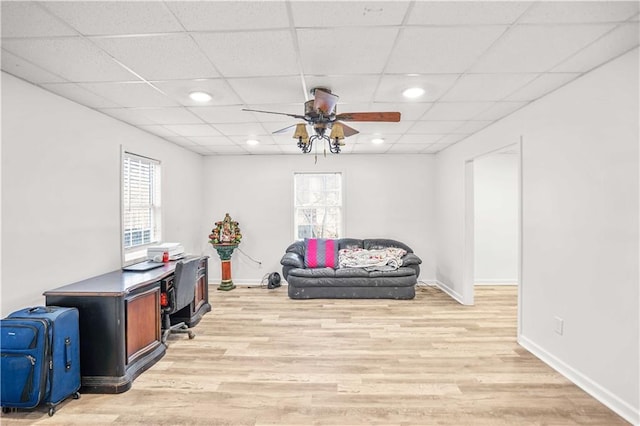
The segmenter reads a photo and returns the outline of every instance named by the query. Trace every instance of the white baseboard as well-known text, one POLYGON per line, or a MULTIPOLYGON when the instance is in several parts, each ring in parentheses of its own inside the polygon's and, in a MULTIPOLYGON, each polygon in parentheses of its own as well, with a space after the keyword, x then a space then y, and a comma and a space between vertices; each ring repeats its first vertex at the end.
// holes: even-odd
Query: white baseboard
POLYGON ((518 280, 517 278, 515 279, 475 279, 474 282, 475 285, 518 285, 518 280))
POLYGON ((553 355, 524 336, 520 335, 518 339, 518 343, 527 350, 589 394, 633 425, 640 426, 640 410, 632 406, 628 403, 622 400, 614 394, 582 373, 576 370, 553 355))
POLYGON ((446 293, 460 304, 464 304, 463 301, 462 295, 461 295, 457 292, 442 282, 438 280, 435 280, 434 285, 444 292, 446 293))

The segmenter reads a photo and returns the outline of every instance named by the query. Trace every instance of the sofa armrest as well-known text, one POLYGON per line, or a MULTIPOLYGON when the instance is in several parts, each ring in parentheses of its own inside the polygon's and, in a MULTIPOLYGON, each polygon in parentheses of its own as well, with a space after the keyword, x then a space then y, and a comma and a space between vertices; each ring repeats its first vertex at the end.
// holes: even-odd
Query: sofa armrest
POLYGON ((402 258, 402 266, 418 265, 422 263, 422 261, 418 256, 413 253, 408 253, 403 257, 402 258))
POLYGON ((292 252, 285 253, 280 262, 282 266, 289 266, 297 268, 304 268, 304 259, 300 254, 292 252))

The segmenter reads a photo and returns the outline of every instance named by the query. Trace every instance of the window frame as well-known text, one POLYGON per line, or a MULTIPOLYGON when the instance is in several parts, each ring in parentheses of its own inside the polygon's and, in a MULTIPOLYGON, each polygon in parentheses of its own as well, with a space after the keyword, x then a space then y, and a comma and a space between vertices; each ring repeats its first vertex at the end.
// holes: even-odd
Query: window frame
POLYGON ((146 258, 147 247, 159 244, 162 240, 163 229, 162 224, 162 206, 161 199, 162 177, 162 164, 160 160, 148 157, 125 150, 121 148, 120 169, 120 236, 121 258, 122 265, 125 266, 138 262, 146 258), (152 235, 148 242, 131 247, 125 247, 125 216, 126 212, 125 191, 125 162, 127 158, 133 159, 152 164, 154 169, 151 184, 150 192, 152 200, 150 204, 152 225, 150 229, 152 235))
MULTIPOLYGON (((345 185, 345 173, 341 171, 326 171, 322 172, 312 171, 307 171, 305 172, 293 172, 293 182, 292 187, 293 197, 292 222, 293 240, 298 241, 302 240, 306 237, 299 237, 297 215, 299 209, 310 208, 302 205, 298 205, 297 194, 297 175, 336 175, 340 176, 340 198, 339 196, 340 206, 327 206, 325 203, 325 207, 336 207, 339 209, 340 221, 337 231, 338 234, 336 238, 343 238, 346 233, 346 220, 345 185)), ((318 238, 331 238, 329 237, 315 237, 318 238)))

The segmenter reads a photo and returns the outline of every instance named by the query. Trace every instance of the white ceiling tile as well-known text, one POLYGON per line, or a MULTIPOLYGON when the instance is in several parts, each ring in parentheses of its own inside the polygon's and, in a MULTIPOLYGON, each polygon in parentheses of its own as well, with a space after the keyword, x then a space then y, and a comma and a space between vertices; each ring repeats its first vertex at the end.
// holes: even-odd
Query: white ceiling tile
POLYGON ((491 102, 438 102, 424 115, 423 120, 456 120, 460 121, 469 120, 488 108, 494 103, 491 102))
POLYGON ((173 15, 162 2, 153 1, 48 1, 43 4, 47 9, 68 23, 84 35, 138 34, 182 31, 183 29, 173 15))
POLYGON ((356 28, 316 29, 301 29, 297 30, 303 70, 306 74, 320 75, 353 74, 368 74, 382 72, 397 35, 398 29, 386 27, 377 28, 360 27, 356 28))
POLYGON ((244 147, 250 154, 261 154, 265 155, 274 154, 281 154, 282 152, 280 146, 276 145, 267 145, 260 144, 256 145, 251 146, 247 145, 244 147))
POLYGON ((34 83, 45 83, 64 82, 66 80, 37 66, 3 49, 1 50, 1 65, 3 70, 15 76, 34 83))
POLYGON ((243 147, 236 145, 214 145, 205 147, 211 152, 218 154, 225 154, 229 155, 234 154, 247 154, 247 150, 243 147))
POLYGON ((500 119, 513 112, 525 106, 528 102, 512 102, 502 101, 493 104, 493 105, 479 114, 473 117, 473 120, 496 120, 500 119))
POLYGON ((553 25, 538 25, 516 26, 510 31, 489 51, 473 66, 471 72, 498 72, 502 73, 517 72, 546 72, 611 29, 614 25, 602 24, 593 25, 573 25, 569 26, 553 25))
POLYGON ((249 105, 247 109, 253 109, 266 112, 252 112, 245 111, 242 116, 245 121, 253 121, 265 124, 266 129, 268 125, 274 131, 300 121, 296 118, 287 116, 282 114, 304 115, 304 108, 302 103, 297 104, 275 104, 253 105, 249 105))
POLYGON ((581 74, 575 73, 546 73, 541 75, 527 85, 506 97, 505 100, 514 101, 529 101, 537 99, 555 89, 578 77, 581 74))
POLYGON ((414 123, 410 121, 390 122, 363 122, 349 121, 344 123, 362 133, 375 134, 379 135, 392 134, 401 134, 407 131, 414 123))
POLYGON ((203 124, 203 120, 191 112, 187 108, 181 107, 165 107, 163 108, 141 108, 136 110, 142 115, 157 123, 165 124, 203 124))
POLYGON ((282 122, 263 122, 261 123, 267 132, 267 133, 272 134, 273 132, 280 131, 283 133, 288 134, 290 133, 293 134, 295 130, 295 125, 302 122, 302 120, 296 120, 292 118, 292 121, 282 122))
POLYGON ((442 27, 406 28, 402 30, 386 69, 387 73, 461 73, 466 71, 476 60, 507 28, 503 26, 477 26, 475 27, 442 27))
POLYGON ((209 125, 205 124, 184 124, 180 125, 165 125, 164 127, 170 131, 178 135, 187 137, 192 136, 218 136, 221 134, 219 132, 209 125))
POLYGON ((204 146, 217 145, 233 145, 234 143, 226 136, 193 136, 186 138, 193 143, 204 146))
POLYGON ((303 1, 295 1, 290 3, 295 27, 340 27, 344 26, 355 27, 386 25, 400 25, 404 19, 409 3, 405 1, 357 1, 353 2, 337 1, 308 2, 303 1))
POLYGON ((539 1, 534 4, 524 15, 518 23, 572 23, 615 22, 623 21, 638 13, 640 3, 636 1, 561 1, 555 2, 551 1, 539 1))
POLYGON ((241 100, 225 80, 221 79, 195 79, 191 80, 150 81, 152 84, 181 105, 197 107, 215 105, 241 105, 241 100), (205 103, 196 102, 189 97, 189 94, 195 91, 202 91, 210 94, 212 98, 209 102, 205 103))
POLYGON ((286 5, 283 1, 270 0, 268 1, 170 1, 165 2, 188 31, 220 31, 244 29, 249 30, 287 27, 289 23, 286 5))
POLYGON ((530 6, 531 2, 513 1, 514 2, 470 1, 457 1, 453 2, 435 1, 419 1, 415 3, 408 20, 408 25, 465 25, 488 24, 512 24, 530 6))
POLYGON ((165 139, 171 142, 184 147, 192 147, 196 145, 195 143, 188 138, 180 136, 177 136, 173 137, 165 137, 165 139))
POLYGON ((299 103, 303 110, 303 104, 305 100, 301 82, 299 77, 291 76, 287 77, 240 78, 227 80, 244 103, 256 106, 260 104, 273 104, 274 102, 285 103, 299 103))
POLYGON ((409 129, 408 134, 437 134, 439 135, 454 132, 456 128, 460 127, 464 122, 462 121, 418 121, 420 122, 415 122, 413 126, 409 129))
POLYGON ((273 138, 269 135, 263 135, 232 135, 227 138, 233 143, 240 146, 247 145, 246 148, 249 149, 251 148, 251 145, 247 144, 247 140, 257 140, 259 143, 259 145, 274 145, 276 144, 273 138))
POLYGON ((176 133, 168 129, 161 125, 138 125, 137 127, 148 132, 156 135, 161 137, 165 137, 169 138, 178 136, 176 133))
POLYGON ((458 142, 470 136, 470 134, 466 134, 462 133, 459 134, 453 133, 446 136, 440 140, 434 145, 438 145, 442 148, 443 148, 447 146, 458 142))
POLYGON ((80 104, 94 108, 103 108, 118 107, 119 105, 100 96, 74 83, 46 83, 41 85, 43 88, 80 104))
POLYGON ((399 138, 396 144, 422 145, 434 143, 438 141, 443 138, 446 134, 406 134, 399 138))
POLYGON ((224 77, 295 75, 299 72, 290 30, 270 30, 255 32, 200 33, 193 33, 194 38, 201 48, 224 77))
MULTIPOLYGON (((468 121, 464 123, 459 127, 455 129, 455 132, 459 134, 471 134, 476 132, 492 124, 492 121, 482 121, 478 120, 478 121, 472 120, 474 121, 468 121)), ((438 143, 443 143, 448 140, 444 138, 440 140, 439 139, 438 143)))
POLYGON ((126 108, 105 108, 98 110, 101 112, 112 117, 136 126, 139 125, 153 125, 160 124, 141 114, 138 109, 126 108))
POLYGON ((234 106, 221 106, 199 107, 192 107, 188 108, 191 112, 199 117, 207 123, 243 123, 254 122, 253 117, 251 113, 242 111, 242 106, 238 105, 234 106))
POLYGON ((460 77, 455 84, 441 99, 444 101, 496 101, 501 99, 533 80, 539 74, 528 73, 508 74, 466 74, 460 77))
POLYGON ((424 151, 423 149, 422 153, 427 154, 434 154, 439 152, 452 145, 450 144, 434 144, 427 147, 424 151))
POLYGON ((106 54, 90 42, 80 37, 72 37, 68 38, 38 39, 16 39, 2 40, 2 48, 19 56, 38 66, 67 80, 74 82, 113 81, 125 81, 137 78, 114 61, 106 54))
POLYGON ((251 136, 262 135, 266 133, 265 129, 258 123, 230 123, 226 124, 215 124, 215 128, 222 134, 226 136, 251 136))
POLYGON ((640 25, 637 23, 631 23, 621 24, 612 31, 577 53, 553 69, 554 72, 571 71, 585 72, 639 45, 640 41, 640 25))
POLYGON ((157 125, 158 123, 141 114, 139 110, 135 108, 105 108, 98 110, 101 112, 116 119, 135 126, 148 126, 157 125))
POLYGON ((28 1, 1 1, 1 17, 2 19, 1 32, 3 40, 10 37, 49 37, 77 35, 75 30, 50 14, 41 7, 39 3, 28 1))
POLYGON ((358 143, 354 145, 352 152, 356 154, 362 154, 360 153, 369 154, 374 154, 372 153, 380 154, 384 153, 388 151, 391 145, 385 144, 375 144, 368 142, 370 143, 358 143))
POLYGON ((83 83, 79 85, 123 107, 149 107, 172 106, 178 106, 178 104, 157 91, 149 85, 143 82, 125 82, 123 83, 83 83))
POLYGON ((207 78, 217 77, 218 74, 199 48, 188 34, 163 34, 158 35, 94 38, 95 42, 122 63, 147 80, 178 79, 207 78))
POLYGON ((192 146, 188 148, 190 149, 189 150, 200 154, 203 155, 214 155, 214 154, 210 149, 209 147, 201 146, 192 146))
POLYGON ((419 153, 426 148, 430 144, 395 144, 391 145, 387 153, 396 153, 411 154, 415 154, 419 153))
POLYGON ((411 76, 403 75, 383 75, 375 97, 376 102, 382 100, 408 103, 429 102, 434 101, 440 98, 455 82, 460 74, 420 74, 411 76), (416 99, 407 99, 401 94, 406 88, 419 87, 425 90, 425 94, 421 97, 416 99))

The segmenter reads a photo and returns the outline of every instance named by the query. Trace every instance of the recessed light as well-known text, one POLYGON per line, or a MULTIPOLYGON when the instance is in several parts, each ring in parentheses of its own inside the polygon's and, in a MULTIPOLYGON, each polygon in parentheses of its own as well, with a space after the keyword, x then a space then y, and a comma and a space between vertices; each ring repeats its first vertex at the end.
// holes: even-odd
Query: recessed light
POLYGON ((418 87, 412 87, 414 88, 409 88, 403 91, 403 96, 410 99, 417 98, 421 96, 425 93, 425 89, 418 87))
POLYGON ((250 139, 245 142, 249 145, 255 145, 259 144, 259 141, 254 139, 250 139))
POLYGON ((374 144, 380 144, 384 143, 384 139, 380 138, 375 138, 370 141, 374 144))
POLYGON ((210 101, 212 99, 211 95, 205 92, 198 91, 194 91, 189 94, 189 97, 194 101, 198 102, 202 102, 202 103, 210 101))

